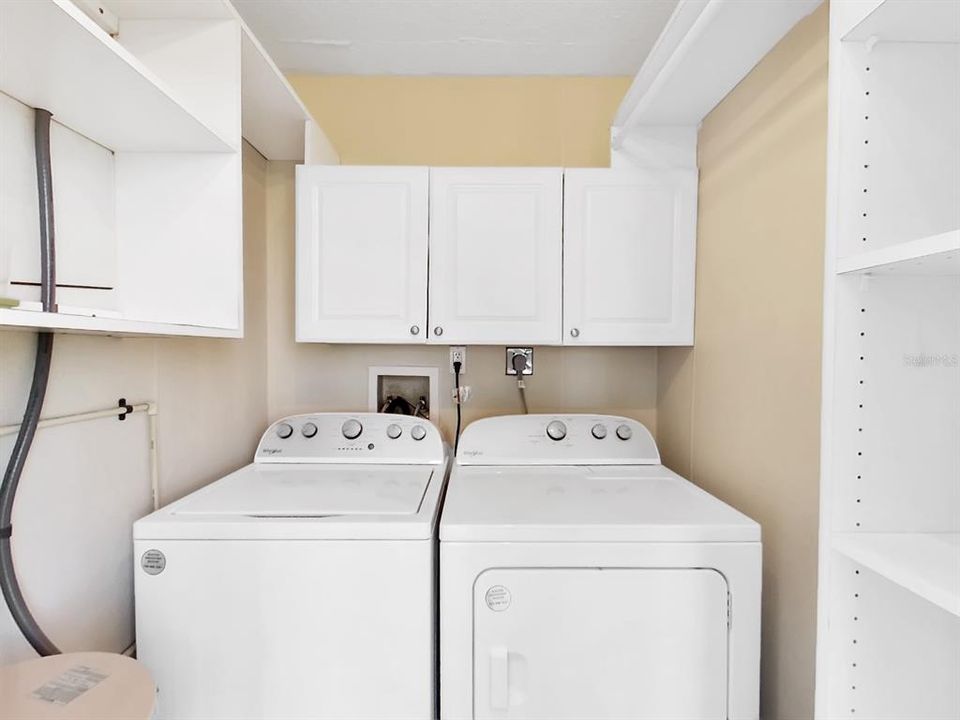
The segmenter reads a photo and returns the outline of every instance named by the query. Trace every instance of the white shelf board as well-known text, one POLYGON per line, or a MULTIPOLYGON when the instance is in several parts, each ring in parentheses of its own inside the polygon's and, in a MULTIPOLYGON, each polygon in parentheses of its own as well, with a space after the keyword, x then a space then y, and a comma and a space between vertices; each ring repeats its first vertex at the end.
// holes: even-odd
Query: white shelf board
POLYGON ((111 313, 101 317, 89 315, 58 313, 51 313, 13 308, 0 308, 0 328, 28 330, 52 330, 69 333, 144 336, 183 336, 225 338, 243 338, 242 330, 179 324, 135 321, 116 317, 111 313))
POLYGON ((821 0, 766 0, 762 2, 728 2, 724 0, 699 0, 679 4, 638 72, 617 112, 613 124, 618 134, 635 126, 662 126, 669 125, 696 126, 752 69, 783 37, 796 23, 819 6, 821 0))
POLYGON ((948 232, 838 259, 837 274, 847 274, 868 273, 882 275, 935 275, 939 276, 960 275, 960 230, 953 230, 948 232))
POLYGON ((834 549, 854 561, 956 616, 960 616, 960 533, 893 534, 879 533, 839 533, 834 535, 832 545, 834 549))
POLYGON ((14 2, 0 2, 0 47, 3 57, 0 67, 0 90, 31 107, 44 108, 52 112, 57 122, 112 150, 140 152, 232 152, 236 150, 178 102, 164 84, 135 57, 101 29, 69 0, 19 0, 14 2))
POLYGON ((879 41, 914 42, 937 42, 960 43, 960 4, 954 0, 885 0, 863 20, 853 28, 842 39, 846 41, 865 41, 875 36, 879 41))
POLYGON ((242 27, 241 62, 242 72, 241 98, 242 104, 242 133, 244 138, 269 160, 288 160, 303 162, 304 157, 306 121, 314 121, 311 115, 289 83, 241 18, 237 15, 242 27))

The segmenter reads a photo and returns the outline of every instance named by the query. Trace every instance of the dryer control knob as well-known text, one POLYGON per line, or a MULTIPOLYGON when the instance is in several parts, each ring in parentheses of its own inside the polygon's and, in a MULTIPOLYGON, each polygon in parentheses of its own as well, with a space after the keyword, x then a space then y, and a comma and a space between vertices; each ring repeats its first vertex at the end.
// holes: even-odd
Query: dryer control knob
POLYGON ((393 423, 388 426, 386 430, 387 436, 391 439, 396 439, 400 437, 402 433, 402 429, 400 425, 393 423))
POLYGON ((303 436, 307 438, 313 438, 317 434, 318 430, 317 426, 312 422, 307 422, 302 426, 301 431, 303 436))
POLYGON ((593 436, 597 439, 604 439, 607 435, 607 427, 601 423, 597 423, 592 427, 591 432, 593 436))
POLYGON ((290 424, 286 423, 280 423, 276 428, 276 433, 278 437, 282 439, 286 439, 290 437, 293 433, 293 428, 290 424))
POLYGON ((344 437, 348 439, 355 439, 361 434, 363 429, 362 425, 358 420, 351 419, 343 423, 341 430, 344 437))
POLYGON ((632 436, 632 430, 629 426, 625 424, 621 424, 616 431, 617 437, 622 440, 629 440, 632 436))
POLYGON ((426 436, 427 432, 425 428, 421 425, 415 425, 410 432, 411 436, 415 441, 419 441, 423 440, 426 436))
POLYGON ((567 429, 564 423, 555 419, 549 423, 546 428, 546 433, 552 440, 559 441, 564 439, 567 433, 567 429))

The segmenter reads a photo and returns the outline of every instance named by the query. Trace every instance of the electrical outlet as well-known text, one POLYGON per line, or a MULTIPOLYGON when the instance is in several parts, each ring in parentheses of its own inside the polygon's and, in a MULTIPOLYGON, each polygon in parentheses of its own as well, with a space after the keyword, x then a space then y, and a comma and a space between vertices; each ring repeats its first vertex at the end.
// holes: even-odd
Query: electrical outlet
POLYGON ((516 369, 513 363, 513 358, 518 355, 523 357, 525 362, 522 371, 522 375, 532 375, 534 371, 533 360, 533 348, 525 347, 508 347, 506 350, 506 375, 517 375, 516 369))
POLYGON ((450 374, 455 374, 454 367, 454 362, 461 362, 460 375, 466 374, 466 348, 463 346, 452 346, 449 348, 450 356, 450 374))

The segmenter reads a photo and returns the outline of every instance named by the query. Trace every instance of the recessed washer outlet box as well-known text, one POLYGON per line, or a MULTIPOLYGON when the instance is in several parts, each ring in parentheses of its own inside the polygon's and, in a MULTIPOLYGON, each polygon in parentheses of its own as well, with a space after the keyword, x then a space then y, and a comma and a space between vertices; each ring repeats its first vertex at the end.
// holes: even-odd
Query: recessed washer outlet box
POLYGON ((439 369, 434 367, 382 366, 369 368, 368 409, 373 412, 389 412, 399 414, 418 415, 436 423, 440 417, 436 405, 439 399, 438 388, 439 369))

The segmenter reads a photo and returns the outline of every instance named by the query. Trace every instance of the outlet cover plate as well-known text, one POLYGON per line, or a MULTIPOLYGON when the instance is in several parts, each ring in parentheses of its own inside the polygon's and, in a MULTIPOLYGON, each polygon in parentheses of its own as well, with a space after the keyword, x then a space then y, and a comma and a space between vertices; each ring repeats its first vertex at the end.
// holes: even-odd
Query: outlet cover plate
POLYGON ((451 375, 455 374, 453 363, 459 359, 461 363, 460 375, 464 375, 467 369, 466 362, 466 346, 450 346, 449 351, 450 356, 449 359, 449 370, 451 375))
POLYGON ((505 375, 512 376, 518 375, 513 365, 513 359, 515 355, 522 355, 525 359, 525 364, 522 371, 522 375, 531 375, 534 373, 533 356, 533 348, 527 347, 507 347, 505 355, 506 364, 505 365, 505 375))

